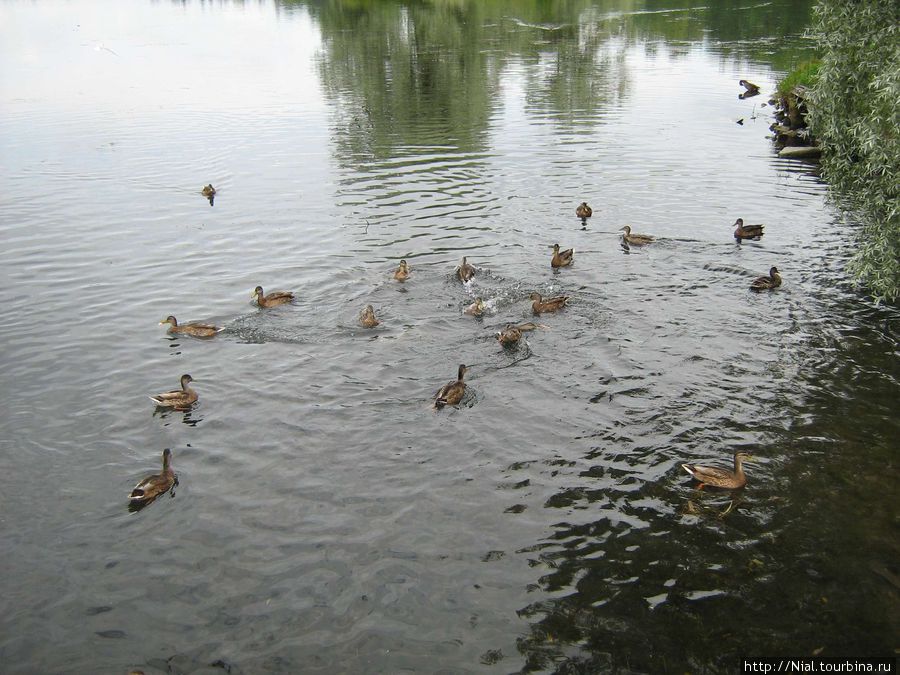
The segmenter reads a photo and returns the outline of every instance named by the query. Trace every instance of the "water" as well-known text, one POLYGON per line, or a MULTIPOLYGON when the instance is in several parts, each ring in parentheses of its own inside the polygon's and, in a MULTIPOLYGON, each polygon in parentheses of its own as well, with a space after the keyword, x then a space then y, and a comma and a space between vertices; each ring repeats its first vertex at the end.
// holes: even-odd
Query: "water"
POLYGON ((869 305, 843 272, 856 228, 829 207, 814 166, 773 157, 764 96, 739 101, 737 79, 748 78, 769 92, 783 71, 808 56, 808 3, 777 2, 717 7, 687 3, 572 3, 552 8, 500 2, 420 5, 315 3, 10 3, 0 5, 0 266, 3 276, 0 538, 3 554, 0 670, 7 673, 200 672, 731 672, 742 655, 868 655, 893 653, 898 638, 896 446, 897 310, 869 305), (748 487, 738 495, 696 491, 678 465, 689 460, 726 465, 737 449, 753 453, 748 487), (515 350, 502 350, 491 335, 508 322, 531 320, 528 294, 571 294, 572 307, 550 316, 515 350), (136 481, 157 469, 167 446, 180 482, 174 493, 133 514, 125 498, 136 481), (181 373, 192 373, 201 401, 190 413, 155 413, 147 395, 176 387, 181 373), (169 337, 157 322, 169 315, 225 326, 212 341, 169 337), (461 406, 434 413, 430 397, 468 363, 469 393, 461 406), (255 285, 296 292, 295 304, 263 312, 249 303, 255 285), (734 245, 731 225, 738 216, 768 225, 762 242, 734 245), (625 253, 616 238, 622 224, 659 237, 651 247, 625 253), (753 295, 746 286, 776 264, 786 280, 776 293, 753 295), (554 273, 548 262, 553 242, 576 248, 575 266, 554 273), (479 271, 465 287, 451 277, 463 254, 479 271), (369 332, 355 323, 363 306, 372 304, 383 324, 369 332), (479 295, 490 311, 477 320, 461 312, 479 295), (391 279, 401 257, 413 267, 407 284, 391 279), (583 227, 573 210, 584 199, 596 213, 583 227), (219 190, 213 207, 198 192, 210 181, 219 190))

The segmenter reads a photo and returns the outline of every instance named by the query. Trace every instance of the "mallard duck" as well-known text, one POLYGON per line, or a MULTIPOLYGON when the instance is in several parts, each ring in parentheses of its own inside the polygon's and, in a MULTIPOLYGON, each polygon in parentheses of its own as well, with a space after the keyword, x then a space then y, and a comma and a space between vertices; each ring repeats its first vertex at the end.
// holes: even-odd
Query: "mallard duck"
POLYGON ((582 202, 576 209, 576 214, 578 218, 584 219, 588 218, 592 216, 592 210, 590 206, 586 202, 582 202))
POLYGON ((482 316, 485 310, 486 306, 481 297, 477 297, 472 304, 465 308, 464 313, 468 315, 477 316, 482 316))
POLYGON ((150 396, 157 406, 181 410, 190 408, 198 399, 198 393, 187 385, 194 380, 188 373, 181 376, 181 389, 162 393, 154 396, 150 396))
POLYGON ((530 295, 533 312, 536 314, 547 312, 554 312, 566 306, 569 300, 569 296, 560 296, 543 300, 539 293, 535 292, 530 295))
POLYGON ((749 289, 756 291, 760 291, 774 289, 780 286, 782 282, 782 278, 777 268, 773 266, 770 269, 769 275, 756 278, 751 284, 749 289))
POLYGON ((211 324, 206 324, 194 322, 183 324, 179 324, 173 315, 169 315, 166 319, 160 322, 160 325, 171 324, 167 332, 171 334, 184 334, 196 337, 212 337, 224 329, 211 324))
POLYGON ((457 277, 464 283, 472 279, 475 275, 476 271, 474 267, 467 263, 467 258, 463 256, 461 264, 456 270, 457 277))
POLYGON ((132 490, 129 497, 132 504, 146 504, 152 501, 169 490, 177 483, 177 479, 170 465, 171 451, 167 448, 163 451, 162 458, 162 473, 151 475, 138 482, 132 490))
POLYGON ((359 319, 359 324, 366 328, 372 328, 379 325, 380 321, 376 318, 373 307, 372 305, 367 305, 361 313, 359 319))
POLYGON ((434 406, 437 408, 441 408, 448 404, 455 405, 459 403, 465 392, 466 386, 463 381, 464 373, 468 370, 467 366, 460 364, 458 371, 458 376, 457 380, 449 382, 438 391, 435 397, 434 406))
POLYGON ((202 192, 203 196, 207 197, 211 197, 215 195, 216 191, 214 187, 210 184, 209 184, 202 188, 202 192))
POLYGON ((265 295, 262 287, 258 285, 250 296, 256 299, 257 303, 260 307, 268 308, 292 302, 294 298, 293 292, 276 291, 265 295))
POLYGON ((573 262, 574 256, 574 249, 569 249, 561 251, 558 243, 553 245, 553 254, 551 260, 551 266, 554 268, 568 266, 573 262))
POLYGON ((742 468, 742 461, 750 458, 749 454, 737 451, 734 455, 734 470, 730 471, 726 469, 686 464, 681 465, 685 470, 689 474, 703 485, 708 485, 721 488, 734 489, 742 487, 746 484, 746 477, 742 468))
POLYGON ((743 86, 746 94, 759 94, 760 90, 759 86, 747 80, 741 79, 739 81, 739 85, 743 86))
POLYGON ((759 240, 764 234, 763 230, 765 226, 763 224, 745 225, 742 218, 738 218, 735 222, 734 238, 739 244, 743 239, 754 240, 759 240))
POLYGON ((394 273, 394 279, 402 282, 408 279, 410 275, 410 270, 406 261, 407 260, 401 260, 397 269, 394 273))
POLYGON ((635 246, 640 246, 648 244, 654 241, 654 237, 643 234, 632 234, 630 226, 627 225, 620 229, 623 233, 622 238, 624 243, 635 246))
POLYGON ((540 325, 530 322, 517 325, 508 324, 503 331, 496 332, 496 336, 500 344, 505 346, 514 344, 518 342, 523 332, 537 329, 540 325))

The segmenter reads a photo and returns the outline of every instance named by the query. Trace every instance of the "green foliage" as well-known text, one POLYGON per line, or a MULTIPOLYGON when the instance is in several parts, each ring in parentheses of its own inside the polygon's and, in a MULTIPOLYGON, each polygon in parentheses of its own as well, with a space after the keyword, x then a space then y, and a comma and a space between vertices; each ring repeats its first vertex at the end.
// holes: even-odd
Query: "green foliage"
POLYGON ((789 92, 797 85, 801 85, 811 88, 816 84, 818 73, 821 63, 818 59, 800 64, 799 66, 785 76, 777 85, 777 92, 780 97, 786 97, 789 92))
POLYGON ((896 300, 900 295, 900 135, 900 7, 896 0, 820 0, 815 9, 814 30, 824 52, 817 83, 812 92, 809 123, 824 149, 823 170, 839 202, 859 214, 862 221, 859 247, 850 268, 878 300, 896 300))

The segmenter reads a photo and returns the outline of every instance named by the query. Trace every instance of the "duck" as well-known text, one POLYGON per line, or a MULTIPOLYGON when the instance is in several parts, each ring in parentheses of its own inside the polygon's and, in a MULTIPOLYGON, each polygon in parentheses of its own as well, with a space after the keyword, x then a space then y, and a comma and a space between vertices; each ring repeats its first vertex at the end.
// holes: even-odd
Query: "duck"
POLYGON ((530 295, 533 312, 536 314, 547 312, 554 312, 566 306, 569 300, 569 296, 560 296, 544 300, 539 293, 535 292, 530 295))
POLYGON ((627 225, 620 229, 623 233, 622 238, 624 243, 629 245, 640 246, 648 244, 654 241, 654 237, 643 234, 632 234, 630 226, 627 225))
POLYGON ((129 495, 129 499, 132 505, 143 505, 151 502, 177 484, 177 478, 170 465, 171 455, 171 450, 167 448, 162 453, 162 469, 161 473, 148 476, 136 484, 129 495))
POLYGON ((592 210, 590 206, 586 202, 582 202, 576 209, 576 214, 578 218, 584 219, 588 218, 592 216, 592 210))
POLYGON ((361 313, 359 319, 360 325, 366 328, 374 328, 381 322, 376 318, 373 307, 372 305, 367 305, 361 313))
POLYGON ((781 286, 782 278, 777 268, 773 266, 770 268, 769 275, 756 278, 751 284, 749 289, 756 291, 770 290, 781 286))
POLYGON ((216 191, 212 184, 209 184, 202 188, 201 193, 206 197, 211 197, 215 195, 216 191))
POLYGON ((486 306, 481 297, 477 297, 473 303, 464 309, 464 313, 468 315, 475 316, 482 316, 485 310, 486 306))
POLYGON ((295 296, 292 292, 276 291, 265 295, 262 287, 258 285, 250 296, 256 299, 257 303, 260 307, 268 308, 292 302, 295 296))
POLYGON ((729 489, 735 489, 743 487, 747 481, 742 466, 742 461, 752 458, 749 454, 737 451, 734 455, 734 470, 730 471, 726 469, 688 464, 681 464, 682 468, 695 479, 703 485, 729 489))
POLYGON ((191 374, 183 374, 180 379, 181 385, 181 389, 162 393, 150 397, 156 404, 157 406, 179 410, 184 410, 190 408, 198 399, 198 393, 187 385, 193 381, 191 374))
POLYGON ((171 334, 184 334, 196 337, 211 337, 225 329, 214 325, 195 322, 184 324, 178 324, 177 320, 173 315, 169 315, 165 320, 160 321, 160 325, 171 324, 167 332, 171 334))
POLYGON ((455 405, 460 402, 466 390, 466 386, 463 380, 464 375, 468 368, 466 365, 461 364, 459 367, 457 380, 449 382, 440 389, 435 396, 434 407, 439 409, 448 404, 455 405))
POLYGON ((410 270, 406 260, 401 260, 396 271, 394 273, 394 279, 398 281, 402 282, 408 279, 410 275, 410 270))
POLYGON ((742 218, 738 218, 735 222, 734 238, 739 244, 743 239, 754 240, 759 240, 763 236, 764 224, 746 225, 745 226, 742 218))
POLYGON ((759 86, 751 82, 744 79, 739 80, 739 85, 743 86, 745 90, 745 94, 753 95, 758 94, 760 90, 759 86))
POLYGON ((561 251, 558 243, 553 245, 553 254, 551 260, 551 266, 554 268, 558 268, 571 265, 574 259, 574 249, 568 249, 561 251))
POLYGON ((537 329, 540 325, 530 322, 516 325, 508 324, 504 330, 496 333, 499 344, 506 346, 516 344, 521 337, 523 332, 537 329))
POLYGON ((476 271, 474 267, 467 263, 467 258, 463 256, 461 264, 456 270, 457 277, 464 283, 472 279, 475 275, 476 271))

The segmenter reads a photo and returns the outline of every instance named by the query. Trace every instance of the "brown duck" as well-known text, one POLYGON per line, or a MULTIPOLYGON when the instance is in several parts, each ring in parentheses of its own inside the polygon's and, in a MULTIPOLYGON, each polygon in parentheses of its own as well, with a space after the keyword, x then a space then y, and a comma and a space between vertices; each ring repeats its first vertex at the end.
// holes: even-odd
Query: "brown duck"
POLYGON ((464 309, 464 313, 468 315, 477 316, 482 316, 485 310, 486 306, 481 297, 477 297, 472 304, 468 306, 464 309))
POLYGON ((467 258, 463 257, 460 265, 456 270, 457 277, 464 283, 469 281, 475 276, 476 270, 472 265, 467 263, 467 258))
POLYGON ((737 451, 734 455, 734 470, 730 471, 726 469, 686 464, 680 465, 689 474, 703 485, 729 489, 735 489, 743 487, 747 482, 742 466, 742 461, 750 458, 749 454, 737 451))
POLYGON ((504 330, 496 333, 496 337, 501 345, 507 346, 515 344, 520 340, 523 332, 534 330, 541 327, 537 324, 529 322, 516 325, 508 324, 504 330))
POLYGON ((458 371, 458 376, 457 380, 449 382, 440 389, 436 394, 434 404, 435 408, 441 408, 448 404, 455 405, 461 401, 466 390, 466 386, 463 380, 464 375, 467 370, 467 366, 460 364, 458 371))
POLYGON ((169 324, 168 333, 173 334, 184 334, 195 337, 212 337, 224 329, 211 324, 207 324, 196 322, 192 322, 184 324, 179 324, 173 315, 169 315, 166 319, 160 322, 160 325, 169 324))
POLYGON ((149 503, 172 488, 177 483, 177 479, 170 465, 171 451, 167 448, 163 451, 162 460, 162 472, 148 476, 137 483, 128 497, 132 505, 144 505, 149 503))
POLYGON ((397 269, 394 273, 394 279, 402 282, 408 279, 410 275, 410 270, 406 260, 401 260, 397 269))
POLYGON ((574 253, 573 249, 569 249, 561 251, 558 243, 553 245, 553 254, 551 260, 551 266, 554 268, 558 268, 571 265, 574 258, 574 253))
POLYGON ((535 292, 530 295, 533 312, 536 314, 547 312, 554 312, 566 306, 569 300, 569 296, 560 296, 544 300, 539 293, 535 292))
POLYGON ((277 291, 265 295, 262 287, 258 285, 250 296, 256 299, 257 303, 260 307, 269 308, 292 302, 295 295, 291 292, 277 291))
POLYGON ((739 80, 739 85, 745 88, 745 95, 754 95, 760 93, 760 87, 753 83, 744 79, 739 80))
POLYGON ((586 202, 582 202, 576 209, 576 214, 578 218, 584 219, 588 218, 592 216, 592 210, 590 206, 586 202))
POLYGON ((751 284, 749 289, 756 291, 770 290, 779 287, 782 283, 782 278, 777 268, 773 266, 770 269, 769 275, 756 278, 751 284))
POLYGON ((632 234, 630 226, 627 225, 619 230, 623 232, 622 239, 626 244, 634 246, 642 246, 650 243, 654 241, 654 237, 649 235, 641 234, 632 234))
POLYGON ((739 244, 743 239, 754 240, 759 240, 763 236, 764 224, 744 225, 743 218, 738 218, 735 222, 734 238, 739 244))
POLYGON ((208 198, 214 196, 216 192, 215 188, 210 184, 203 187, 201 192, 204 196, 208 198))
POLYGON ((366 328, 374 328, 381 322, 376 318, 373 307, 372 305, 367 305, 361 313, 359 319, 360 325, 366 328))
POLYGON ((198 400, 198 396, 197 392, 188 386, 193 380, 190 374, 183 374, 180 380, 182 389, 166 392, 150 397, 159 407, 172 408, 178 410, 184 410, 189 408, 198 400))

